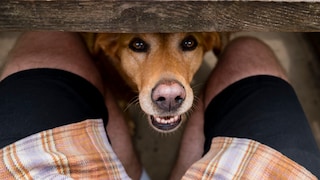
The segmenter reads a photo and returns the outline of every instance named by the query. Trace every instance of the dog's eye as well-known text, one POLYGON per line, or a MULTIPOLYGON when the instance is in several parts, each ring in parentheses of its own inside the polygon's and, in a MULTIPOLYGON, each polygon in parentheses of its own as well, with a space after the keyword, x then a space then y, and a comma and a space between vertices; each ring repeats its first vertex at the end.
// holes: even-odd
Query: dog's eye
POLYGON ((137 52, 147 52, 149 48, 149 45, 141 39, 139 38, 134 38, 129 44, 129 48, 134 51, 137 52))
POLYGON ((193 36, 189 36, 185 38, 181 43, 181 47, 183 51, 191 51, 195 49, 197 47, 198 43, 194 37, 193 36))

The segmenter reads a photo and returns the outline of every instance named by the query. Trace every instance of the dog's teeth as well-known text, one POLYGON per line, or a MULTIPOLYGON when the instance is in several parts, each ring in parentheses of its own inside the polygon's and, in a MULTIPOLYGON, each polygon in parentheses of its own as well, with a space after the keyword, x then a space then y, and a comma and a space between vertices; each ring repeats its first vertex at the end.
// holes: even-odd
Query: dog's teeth
POLYGON ((157 116, 153 116, 153 119, 157 122, 163 124, 170 124, 175 122, 179 120, 179 116, 169 116, 163 117, 157 116))

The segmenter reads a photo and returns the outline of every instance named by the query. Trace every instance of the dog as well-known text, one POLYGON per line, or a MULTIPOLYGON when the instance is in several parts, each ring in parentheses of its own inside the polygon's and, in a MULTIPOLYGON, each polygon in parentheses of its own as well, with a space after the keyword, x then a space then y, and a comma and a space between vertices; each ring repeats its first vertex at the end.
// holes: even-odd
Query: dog
MULTIPOLYGON (((196 32, 194 33, 122 33, 99 33, 90 38, 86 37, 88 45, 88 39, 92 39, 89 43, 91 53, 95 56, 103 56, 107 60, 103 66, 107 68, 111 80, 115 81, 110 86, 122 84, 120 81, 125 82, 127 86, 131 88, 132 91, 125 90, 122 95, 128 94, 130 92, 136 92, 138 95, 138 99, 141 109, 147 114, 149 123, 155 130, 164 133, 172 132, 179 128, 185 118, 185 114, 193 107, 194 94, 190 84, 194 75, 200 66, 202 62, 205 52, 212 50, 217 54, 221 51, 224 45, 223 39, 220 33, 214 32, 196 32), (118 80, 117 75, 123 80, 118 80)), ((118 87, 114 91, 120 91, 128 88, 118 87)))

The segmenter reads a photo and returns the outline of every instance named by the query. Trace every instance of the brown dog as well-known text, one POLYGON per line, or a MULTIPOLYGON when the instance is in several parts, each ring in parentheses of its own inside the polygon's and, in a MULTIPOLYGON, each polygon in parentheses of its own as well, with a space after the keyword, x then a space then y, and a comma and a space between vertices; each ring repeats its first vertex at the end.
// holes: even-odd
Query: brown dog
POLYGON ((193 92, 190 86, 192 79, 202 62, 203 58, 205 52, 211 50, 221 50, 222 46, 222 41, 219 33, 164 33, 126 34, 119 34, 107 33, 97 34, 93 43, 93 53, 96 54, 102 53, 109 57, 116 70, 128 85, 138 93, 138 97, 141 108, 148 116, 148 120, 151 126, 156 130, 160 132, 171 132, 178 128, 184 118, 184 114, 192 107, 194 96, 193 92))

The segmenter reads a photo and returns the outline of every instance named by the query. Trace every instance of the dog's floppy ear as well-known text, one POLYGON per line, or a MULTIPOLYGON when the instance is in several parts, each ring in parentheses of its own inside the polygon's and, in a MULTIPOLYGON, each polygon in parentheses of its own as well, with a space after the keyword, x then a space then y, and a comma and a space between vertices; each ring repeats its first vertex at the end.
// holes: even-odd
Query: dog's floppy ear
POLYGON ((229 33, 213 32, 206 32, 202 33, 204 40, 204 49, 205 51, 209 51, 211 50, 213 51, 215 55, 219 55, 223 50, 229 40, 229 33))
POLYGON ((80 32, 79 34, 86 46, 89 52, 94 55, 95 54, 94 51, 95 41, 96 37, 96 33, 86 32, 80 32))
POLYGON ((114 59, 115 58, 118 56, 116 54, 119 46, 118 42, 119 34, 113 33, 99 33, 96 38, 93 50, 94 51, 93 53, 97 55, 97 54, 101 53, 101 52, 110 57, 114 59))

